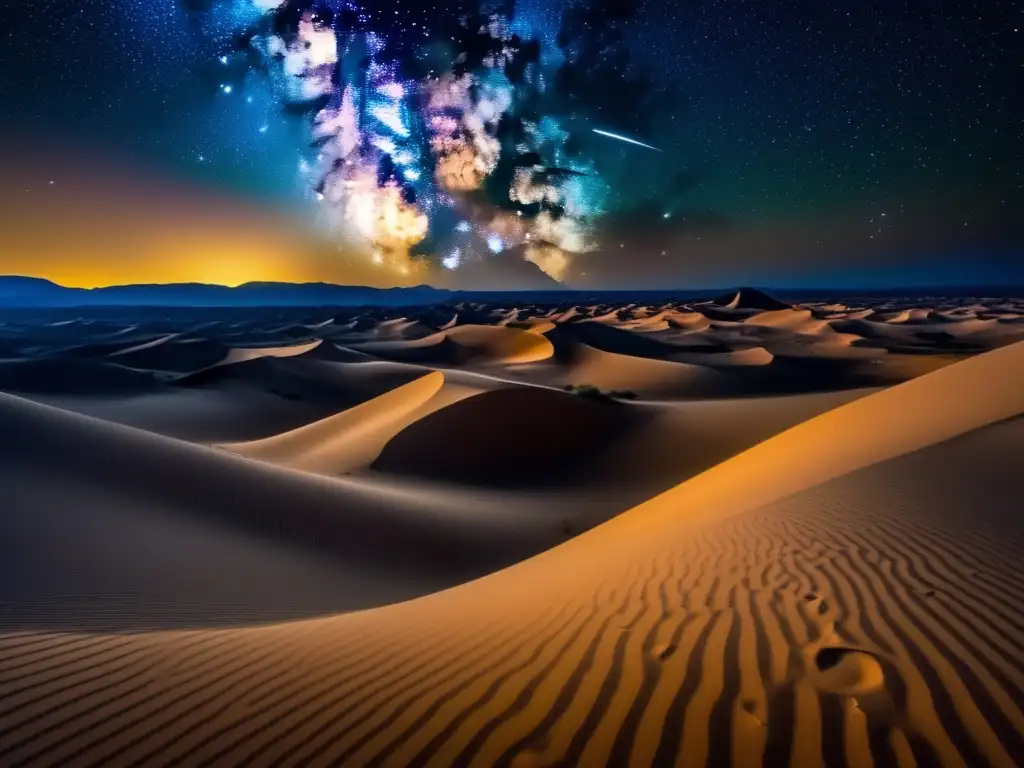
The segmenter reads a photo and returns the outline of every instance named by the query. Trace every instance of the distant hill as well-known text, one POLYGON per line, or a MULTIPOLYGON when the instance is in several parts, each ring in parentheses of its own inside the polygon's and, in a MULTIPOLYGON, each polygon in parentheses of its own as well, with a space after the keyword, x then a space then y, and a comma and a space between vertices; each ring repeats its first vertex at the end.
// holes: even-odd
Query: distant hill
MULTIPOLYGON (((195 283, 126 285, 87 289, 66 287, 42 278, 0 275, 0 308, 46 308, 104 306, 223 307, 356 306, 418 306, 468 300, 542 304, 640 302, 703 300, 719 306, 750 310, 782 309, 790 305, 758 289, 742 288, 729 291, 679 288, 648 290, 570 289, 554 281, 532 263, 508 261, 499 273, 500 279, 487 279, 471 270, 448 287, 419 286, 384 288, 316 283, 251 282, 235 287, 195 283)), ((899 297, 905 300, 928 297, 1008 297, 1024 295, 1024 287, 921 287, 878 289, 778 289, 771 293, 790 301, 835 300, 862 297, 899 297)))
POLYGON ((0 276, 0 305, 11 306, 34 305, 48 306, 64 297, 68 297, 79 290, 66 288, 48 280, 37 278, 18 276, 0 276))
POLYGON ((712 303, 732 309, 769 310, 778 310, 790 308, 790 305, 780 301, 759 290, 747 287, 743 287, 719 296, 712 303))
POLYGON ((235 287, 195 283, 125 285, 86 289, 65 287, 44 279, 16 276, 0 276, 0 306, 13 307, 132 306, 323 306, 368 305, 392 306, 436 303, 451 298, 453 292, 428 286, 377 288, 362 286, 344 286, 325 283, 293 283, 254 282, 235 287))

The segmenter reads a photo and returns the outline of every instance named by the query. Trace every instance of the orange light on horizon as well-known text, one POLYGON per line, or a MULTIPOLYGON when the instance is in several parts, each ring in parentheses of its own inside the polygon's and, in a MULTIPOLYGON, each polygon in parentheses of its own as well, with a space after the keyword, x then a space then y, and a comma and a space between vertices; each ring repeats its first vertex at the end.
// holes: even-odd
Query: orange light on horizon
POLYGON ((306 223, 273 209, 195 184, 93 158, 62 158, 55 169, 40 169, 16 156, 0 160, 0 274, 16 274, 48 279, 69 287, 91 288, 121 284, 193 282, 234 286, 253 281, 326 282, 390 286, 402 280, 401 275, 374 267, 368 258, 343 251, 310 231, 306 223))

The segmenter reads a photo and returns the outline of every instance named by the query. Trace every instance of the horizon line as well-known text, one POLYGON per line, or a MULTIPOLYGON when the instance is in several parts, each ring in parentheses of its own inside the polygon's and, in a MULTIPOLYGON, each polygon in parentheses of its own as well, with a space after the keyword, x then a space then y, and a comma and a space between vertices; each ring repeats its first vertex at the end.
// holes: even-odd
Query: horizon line
POLYGON ((452 288, 423 283, 408 285, 376 286, 353 283, 337 283, 326 281, 306 281, 254 280, 232 285, 197 281, 167 282, 115 283, 87 287, 83 286, 67 285, 50 278, 23 274, 0 274, 0 280, 17 279, 43 282, 64 290, 89 292, 123 288, 155 288, 196 287, 233 290, 254 286, 320 286, 332 288, 374 291, 406 291, 427 289, 438 292, 457 293, 519 294, 530 293, 663 293, 692 291, 701 292, 725 292, 749 289, 764 291, 797 291, 854 292, 877 291, 888 293, 910 290, 917 291, 940 290, 997 289, 1002 292, 1017 290, 1024 292, 1024 284, 1009 283, 1005 284, 979 283, 897 284, 893 286, 804 284, 731 283, 727 285, 623 288, 619 287, 579 287, 563 284, 544 287, 522 288, 452 288))

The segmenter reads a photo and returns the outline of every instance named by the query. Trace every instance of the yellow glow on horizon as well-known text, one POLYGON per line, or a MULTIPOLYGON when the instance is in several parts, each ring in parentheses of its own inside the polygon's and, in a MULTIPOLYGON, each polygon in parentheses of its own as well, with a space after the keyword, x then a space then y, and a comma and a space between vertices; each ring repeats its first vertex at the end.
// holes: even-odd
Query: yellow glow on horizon
POLYGON ((340 251, 337 245, 315 238, 298 218, 198 186, 110 163, 63 158, 57 168, 43 170, 16 156, 9 158, 0 181, 0 273, 45 278, 69 287, 92 288, 109 285, 193 282, 234 286, 253 281, 316 282, 386 286, 406 282, 415 276, 373 266, 368 254, 340 251))
POLYGON ((71 218, 66 218, 52 231, 13 232, 3 221, 6 236, 0 239, 2 273, 39 276, 70 287, 91 288, 108 285, 136 283, 171 283, 194 282, 234 286, 253 281, 274 281, 297 282, 320 279, 324 265, 318 263, 314 249, 298 237, 291 240, 282 233, 261 233, 257 236, 233 232, 221 233, 211 229, 182 222, 188 231, 171 232, 158 225, 140 231, 124 224, 115 238, 104 237, 71 218))

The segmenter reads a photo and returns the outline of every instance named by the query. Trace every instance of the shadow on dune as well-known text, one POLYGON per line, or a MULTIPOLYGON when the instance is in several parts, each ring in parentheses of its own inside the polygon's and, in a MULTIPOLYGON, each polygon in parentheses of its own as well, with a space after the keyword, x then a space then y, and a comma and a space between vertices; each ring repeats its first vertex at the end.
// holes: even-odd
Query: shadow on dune
POLYGON ((845 390, 894 384, 906 379, 884 365, 871 360, 853 358, 777 355, 766 364, 737 364, 740 356, 755 350, 749 347, 734 353, 726 347, 712 351, 688 349, 592 322, 582 322, 559 328, 548 335, 556 348, 556 360, 577 378, 573 383, 592 383, 601 387, 645 390, 643 382, 663 378, 663 382, 650 391, 656 397, 666 392, 687 399, 713 399, 798 394, 845 390), (603 362, 584 347, 622 357, 603 362), (630 383, 626 370, 635 370, 638 383, 630 383))
POLYGON ((262 357, 210 368, 179 379, 175 383, 178 387, 203 389, 230 386, 241 386, 260 389, 290 400, 327 403, 339 409, 351 407, 412 380, 418 375, 416 371, 397 367, 389 368, 387 363, 372 363, 367 368, 361 363, 344 363, 310 357, 300 356, 293 358, 262 357))
POLYGON ((584 471, 595 456, 629 430, 646 422, 642 412, 616 402, 599 402, 582 396, 537 388, 510 388, 481 393, 441 409, 408 426, 389 441, 371 467, 378 471, 455 483, 513 488, 535 487, 567 482, 572 474, 584 471))
MULTIPOLYGON (((631 356, 664 360, 687 349, 671 345, 633 332, 612 327, 601 323, 590 321, 584 321, 560 326, 548 335, 556 346, 556 350, 571 347, 573 342, 581 342, 604 351, 631 356)), ((708 353, 709 363, 713 363, 713 353, 708 353)))
MULTIPOLYGON (((548 548, 566 538, 554 522, 535 515, 525 517, 507 506, 481 512, 479 499, 464 493, 419 493, 401 485, 340 480, 287 470, 0 394, 0 432, 19 438, 0 441, 0 487, 4 488, 3 513, 0 517, 0 558, 8 575, 0 582, 0 630, 112 631, 253 624, 367 608, 414 598, 488 574, 548 548)), ((565 395, 570 406, 593 407, 565 395)))
POLYGON ((458 365, 471 356, 445 335, 435 335, 412 341, 377 341, 350 345, 352 349, 385 360, 404 363, 421 364, 458 365))
POLYGON ((221 342, 202 339, 175 339, 118 353, 112 359, 123 365, 141 369, 147 369, 179 373, 189 373, 218 363, 228 354, 229 348, 221 342))
POLYGON ((152 375, 109 362, 84 359, 35 358, 23 360, 0 361, 0 390, 28 394, 99 396, 131 396, 162 391, 167 388, 152 375))

